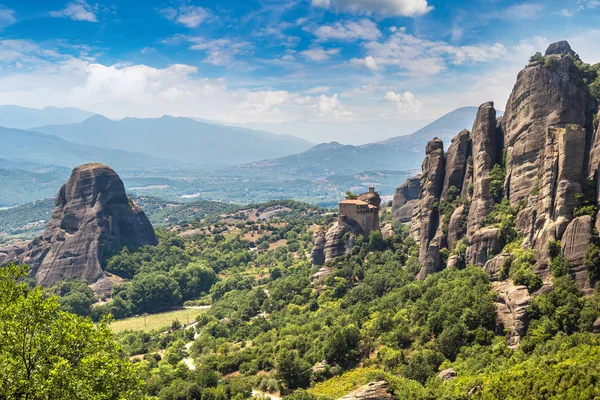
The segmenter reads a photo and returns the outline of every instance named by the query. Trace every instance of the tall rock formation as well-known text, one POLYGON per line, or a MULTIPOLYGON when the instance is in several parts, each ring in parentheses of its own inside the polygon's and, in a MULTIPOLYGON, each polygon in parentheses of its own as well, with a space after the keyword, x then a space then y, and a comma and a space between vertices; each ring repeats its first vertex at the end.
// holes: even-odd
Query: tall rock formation
POLYGON ((102 267, 107 255, 125 246, 134 248, 146 245, 157 245, 157 239, 151 224, 143 211, 127 198, 123 183, 115 171, 104 164, 86 164, 75 168, 66 184, 61 187, 56 198, 56 207, 44 233, 30 244, 24 254, 18 260, 31 266, 38 284, 48 287, 62 279, 77 278, 91 283, 104 276, 102 267))
POLYGON ((411 235, 420 245, 420 258, 421 270, 418 275, 419 279, 422 279, 431 273, 439 271, 439 255, 440 243, 437 241, 432 242, 435 237, 439 222, 439 211, 434 205, 438 203, 443 189, 445 168, 445 159, 443 143, 439 138, 435 138, 426 145, 426 156, 422 166, 421 187, 422 187, 419 199, 413 213, 413 221, 411 227, 411 235))
POLYGON ((467 226, 467 233, 470 239, 479 228, 481 223, 484 219, 492 210, 495 202, 490 189, 491 178, 490 177, 490 172, 494 166, 499 162, 502 152, 502 137, 501 133, 497 128, 496 112, 493 102, 487 102, 480 106, 472 129, 473 157, 473 192, 467 226))
POLYGON ((566 41, 549 45, 545 56, 532 58, 530 63, 519 73, 502 118, 497 119, 493 103, 489 102, 480 106, 470 135, 465 130, 454 138, 447 155, 436 138, 427 146, 423 170, 421 193, 413 214, 411 234, 419 243, 421 270, 416 278, 424 279, 427 275, 445 268, 440 249, 447 249, 449 256, 447 266, 459 267, 472 264, 484 267, 493 281, 504 280, 514 258, 510 253, 501 253, 508 241, 523 239, 519 244, 522 248, 534 250, 536 264, 525 266, 546 281, 540 292, 529 293, 525 286, 515 286, 511 280, 495 282, 494 286, 500 294, 497 304, 500 324, 510 330, 509 345, 517 346, 527 327, 527 306, 534 295, 551 289, 549 265, 548 241, 561 240, 561 253, 569 263, 571 275, 585 294, 593 293, 595 283, 590 280, 584 265, 586 250, 597 239, 595 229, 600 231, 600 214, 592 215, 600 204, 600 113, 597 100, 591 95, 588 85, 597 76, 587 68, 582 68, 582 62, 566 41), (449 195, 451 186, 456 186, 461 198, 455 200, 449 195), (466 218, 466 237, 461 230, 466 218), (459 248, 456 243, 466 238, 459 248))

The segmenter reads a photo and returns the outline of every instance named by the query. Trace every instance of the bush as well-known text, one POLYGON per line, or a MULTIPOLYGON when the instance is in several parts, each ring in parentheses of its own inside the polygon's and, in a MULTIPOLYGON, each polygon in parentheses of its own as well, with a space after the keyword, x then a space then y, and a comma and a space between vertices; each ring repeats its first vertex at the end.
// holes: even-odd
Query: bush
POLYGON ((527 286, 529 293, 531 293, 537 290, 542 287, 543 283, 540 277, 535 274, 531 269, 525 266, 517 270, 513 276, 513 281, 515 285, 522 285, 527 286))
POLYGON ((591 282, 593 282, 600 279, 600 249, 597 245, 592 243, 587 247, 584 261, 584 265, 588 272, 588 276, 591 282))

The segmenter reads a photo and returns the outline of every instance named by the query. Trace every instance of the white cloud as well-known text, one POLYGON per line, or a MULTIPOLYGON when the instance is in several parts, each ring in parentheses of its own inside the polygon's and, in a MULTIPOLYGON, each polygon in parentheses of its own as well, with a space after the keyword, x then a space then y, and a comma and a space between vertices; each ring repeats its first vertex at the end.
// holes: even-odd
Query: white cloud
POLYGON ((0 29, 2 29, 15 23, 16 21, 15 11, 13 10, 0 5, 0 29))
POLYGON ((301 55, 306 59, 310 61, 319 62, 328 61, 331 57, 340 53, 340 49, 335 48, 326 50, 320 47, 315 47, 300 52, 301 55))
POLYGON ((57 18, 68 18, 77 21, 97 22, 97 7, 93 7, 88 4, 85 0, 77 0, 68 4, 65 9, 57 11, 51 11, 50 16, 57 18))
POLYGON ((589 9, 594 9, 600 5, 600 0, 576 0, 572 2, 570 8, 560 9, 556 14, 567 17, 572 17, 578 13, 584 10, 589 9))
POLYGON ((246 41, 238 41, 227 39, 215 39, 213 40, 200 37, 180 37, 176 38, 173 38, 174 40, 183 38, 184 39, 191 43, 190 50, 200 50, 206 52, 207 57, 205 58, 203 62, 214 65, 232 67, 236 62, 236 56, 245 54, 252 45, 246 41))
POLYGON ((319 26, 314 33, 319 41, 336 40, 340 40, 344 41, 348 40, 376 40, 382 35, 376 23, 368 19, 362 19, 359 21, 351 21, 337 22, 332 25, 319 26))
POLYGON ((401 93, 396 93, 393 91, 389 91, 385 93, 384 98, 385 101, 396 104, 397 110, 400 112, 406 113, 406 112, 415 114, 419 113, 422 107, 422 103, 415 96, 412 92, 408 91, 401 93))
POLYGON ((360 66, 372 71, 377 71, 380 69, 379 67, 372 56, 368 56, 363 59, 354 58, 350 60, 350 64, 360 66))
POLYGON ((312 0, 313 7, 330 8, 334 8, 338 10, 358 14, 376 14, 384 16, 397 16, 414 17, 426 14, 434 8, 428 4, 427 0, 312 0))
POLYGON ((433 41, 415 36, 407 33, 405 28, 399 28, 383 42, 374 41, 364 44, 366 50, 372 57, 376 65, 380 66, 387 65, 394 66, 407 75, 435 75, 447 69, 448 65, 462 65, 495 60, 503 57, 507 52, 506 48, 500 43, 489 45, 482 44, 463 46, 455 46, 443 41, 433 41))
POLYGON ((344 117, 351 117, 352 113, 345 110, 345 109, 340 102, 337 93, 331 96, 321 95, 316 106, 319 115, 324 116, 333 116, 337 118, 344 117))
POLYGON ((169 20, 190 28, 195 28, 213 16, 209 9, 198 6, 187 5, 183 5, 177 9, 170 7, 165 8, 161 10, 161 13, 169 20))
POLYGON ((543 8, 540 4, 532 3, 524 3, 520 4, 516 4, 509 7, 502 13, 502 17, 508 19, 535 19, 539 17, 543 10, 543 8))

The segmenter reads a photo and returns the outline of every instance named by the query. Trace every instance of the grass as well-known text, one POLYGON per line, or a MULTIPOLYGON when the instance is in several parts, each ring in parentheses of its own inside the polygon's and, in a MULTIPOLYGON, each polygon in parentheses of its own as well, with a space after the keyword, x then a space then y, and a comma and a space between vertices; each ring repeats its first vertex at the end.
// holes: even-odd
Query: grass
POLYGON ((178 320, 183 324, 194 322, 196 317, 206 311, 195 309, 182 309, 180 310, 148 315, 144 317, 142 316, 138 316, 115 321, 110 324, 111 329, 116 333, 128 330, 135 330, 147 332, 154 330, 165 328, 165 329, 169 328, 174 320, 178 320))
POLYGON ((373 367, 367 367, 365 368, 358 368, 347 372, 339 376, 337 376, 323 382, 318 383, 312 388, 308 390, 315 395, 334 399, 342 397, 361 386, 373 381, 383 379, 384 373, 381 369, 373 367))

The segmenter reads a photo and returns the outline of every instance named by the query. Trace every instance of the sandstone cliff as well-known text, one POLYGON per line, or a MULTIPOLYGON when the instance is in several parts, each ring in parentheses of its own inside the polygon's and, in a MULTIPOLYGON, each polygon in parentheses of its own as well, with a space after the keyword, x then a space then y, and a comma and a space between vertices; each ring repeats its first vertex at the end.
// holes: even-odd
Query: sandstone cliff
MULTIPOLYGON (((587 247, 600 241, 597 236, 600 220, 597 215, 600 202, 600 135, 598 101, 590 94, 588 74, 579 58, 566 42, 558 42, 549 47, 545 56, 534 57, 518 76, 502 117, 498 119, 492 102, 481 104, 471 131, 460 131, 445 153, 440 139, 434 139, 426 146, 421 181, 421 193, 415 202, 410 234, 418 243, 421 269, 416 279, 424 279, 430 274, 447 267, 484 266, 499 293, 498 303, 499 323, 510 331, 509 342, 512 347, 518 345, 527 325, 526 310, 532 295, 525 286, 515 286, 508 275, 513 258, 511 254, 502 252, 507 244, 532 251, 537 262, 520 268, 528 268, 545 282, 544 290, 551 290, 549 241, 561 241, 561 254, 569 263, 569 271, 584 293, 591 293, 595 286, 584 264, 587 247)), ((400 221, 398 211, 393 216, 400 221)))
POLYGON ((104 276, 102 267, 107 255, 126 246, 134 248, 140 246, 157 244, 157 239, 151 224, 143 211, 127 198, 123 183, 115 171, 103 164, 85 164, 74 169, 67 183, 61 187, 56 198, 56 207, 43 235, 30 243, 26 251, 20 255, 18 261, 30 264, 37 283, 48 288, 61 279, 76 278, 92 283, 104 276))

